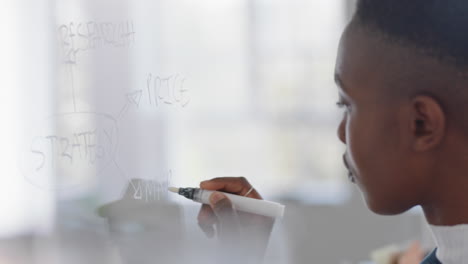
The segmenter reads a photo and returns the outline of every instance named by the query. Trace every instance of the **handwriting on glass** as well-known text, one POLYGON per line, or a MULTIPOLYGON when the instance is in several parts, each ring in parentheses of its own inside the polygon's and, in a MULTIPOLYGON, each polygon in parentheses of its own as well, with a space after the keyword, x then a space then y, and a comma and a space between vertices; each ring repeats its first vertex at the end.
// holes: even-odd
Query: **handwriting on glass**
POLYGON ((113 22, 103 22, 90 21, 86 22, 70 22, 66 24, 59 25, 58 30, 59 46, 62 51, 62 57, 64 58, 64 62, 70 64, 77 64, 77 54, 91 50, 109 47, 120 47, 124 48, 132 46, 135 41, 135 34, 133 21, 113 22))
POLYGON ((70 136, 51 135, 47 135, 43 137, 36 137, 31 144, 31 153, 38 155, 39 161, 35 169, 40 170, 46 165, 54 167, 56 163, 64 161, 68 162, 72 164, 77 161, 84 162, 88 165, 94 165, 97 159, 103 159, 110 154, 110 149, 98 141, 98 137, 106 136, 106 142, 111 142, 112 138, 107 131, 99 131, 95 129, 91 131, 85 131, 74 133, 70 136))
POLYGON ((115 119, 108 115, 89 112, 75 112, 62 114, 52 116, 41 121, 41 123, 49 123, 62 124, 62 129, 56 129, 56 127, 43 126, 40 124, 34 128, 36 135, 30 140, 29 147, 24 153, 21 160, 21 167, 26 179, 36 186, 47 188, 52 187, 53 189, 71 187, 79 184, 80 180, 100 172, 113 160, 118 143, 118 127, 115 119), (51 183, 45 180, 50 173, 55 171, 57 183, 51 183))
POLYGON ((158 106, 161 104, 174 105, 178 105, 184 108, 190 102, 190 98, 187 94, 189 90, 184 87, 185 78, 179 75, 178 74, 166 77, 154 76, 150 73, 147 77, 147 99, 149 105, 158 106))
POLYGON ((172 175, 172 171, 170 169, 165 179, 145 180, 134 180, 130 182, 133 190, 133 199, 149 201, 154 201, 167 200, 169 183, 170 179, 172 175))
POLYGON ((117 119, 121 119, 126 114, 130 107, 138 108, 142 105, 152 108, 160 107, 164 105, 169 106, 185 108, 190 102, 190 90, 184 86, 186 78, 179 74, 172 75, 163 77, 149 73, 146 79, 146 89, 133 90, 125 94, 125 104, 118 113, 117 119))

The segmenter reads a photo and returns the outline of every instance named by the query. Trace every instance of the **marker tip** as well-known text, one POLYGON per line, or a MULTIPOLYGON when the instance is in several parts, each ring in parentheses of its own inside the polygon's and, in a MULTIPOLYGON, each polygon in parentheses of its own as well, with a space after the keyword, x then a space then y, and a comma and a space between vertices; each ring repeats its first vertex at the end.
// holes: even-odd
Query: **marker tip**
POLYGON ((179 188, 173 187, 169 187, 168 189, 170 192, 177 193, 179 192, 179 188))

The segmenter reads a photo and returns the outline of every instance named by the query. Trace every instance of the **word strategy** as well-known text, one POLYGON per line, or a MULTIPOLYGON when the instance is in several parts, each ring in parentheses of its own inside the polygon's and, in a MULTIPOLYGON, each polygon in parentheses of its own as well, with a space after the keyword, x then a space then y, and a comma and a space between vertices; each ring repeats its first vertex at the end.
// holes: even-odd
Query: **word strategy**
POLYGON ((35 168, 37 171, 42 169, 46 166, 54 167, 58 164, 62 164, 65 162, 70 165, 78 162, 79 165, 93 166, 97 160, 101 160, 110 159, 112 152, 112 132, 104 131, 105 130, 100 131, 96 130, 78 132, 71 135, 48 135, 41 137, 37 137, 32 141, 30 150, 32 154, 37 156, 39 159, 35 168))

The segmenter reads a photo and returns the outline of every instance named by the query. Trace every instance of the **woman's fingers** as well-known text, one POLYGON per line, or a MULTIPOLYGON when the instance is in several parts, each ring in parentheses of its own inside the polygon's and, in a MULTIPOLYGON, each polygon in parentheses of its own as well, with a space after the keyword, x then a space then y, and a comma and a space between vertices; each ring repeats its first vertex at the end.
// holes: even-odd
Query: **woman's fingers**
POLYGON ((409 247, 401 256, 398 261, 398 264, 418 264, 423 260, 424 256, 424 252, 419 242, 415 241, 409 247))
MULTIPOLYGON (((203 205, 199 212, 198 219, 199 226, 208 237, 212 237, 215 233, 220 243, 219 253, 223 256, 228 254, 236 256, 243 260, 247 259, 254 260, 256 264, 262 259, 267 247, 269 238, 274 222, 274 218, 267 217, 235 210, 232 203, 226 195, 221 192, 230 193, 251 198, 262 199, 260 195, 244 177, 222 177, 200 182, 200 188, 213 191, 210 197, 210 205, 203 205)), ((236 258, 232 258, 233 263, 239 263, 236 258)))
POLYGON ((233 207, 231 202, 227 196, 219 192, 214 192, 210 197, 210 204, 211 208, 216 216, 218 220, 217 222, 224 224, 228 224, 230 223, 238 226, 238 222, 234 222, 234 221, 238 221, 236 212, 235 211, 233 207))
POLYGON ((210 205, 202 205, 198 215, 198 225, 206 235, 210 238, 214 236, 215 232, 214 226, 216 225, 218 236, 232 236, 232 234, 238 233, 240 223, 237 214, 234 209, 231 202, 228 197, 223 194, 219 192, 214 192, 210 197, 210 205))
POLYGON ((215 231, 214 227, 217 221, 217 219, 210 205, 205 204, 201 206, 198 216, 198 224, 199 226, 206 235, 209 239, 210 238, 214 237, 215 233, 215 231))
POLYGON ((210 205, 213 211, 217 218, 217 233, 219 240, 230 243, 239 243, 240 225, 239 220, 230 200, 227 196, 219 192, 214 192, 210 197, 210 205))
POLYGON ((262 198, 259 193, 254 189, 253 189, 251 185, 246 178, 242 177, 221 177, 215 178, 210 180, 204 181, 200 183, 200 188, 208 190, 213 190, 226 192, 242 196, 248 194, 247 197, 259 199, 263 199, 262 198))
MULTIPOLYGON (((198 225, 206 235, 210 238, 214 236, 215 232, 214 226, 216 225, 220 230, 224 226, 229 225, 229 215, 233 215, 235 213, 229 200, 226 201, 221 201, 220 204, 203 205, 200 210, 198 216, 198 225), (212 209, 215 205, 219 215, 222 215, 224 224, 218 226, 219 218, 212 209)), ((200 183, 200 188, 208 190, 222 191, 239 195, 247 192, 249 197, 256 198, 261 198, 256 191, 253 190, 248 193, 250 189, 252 188, 249 182, 243 177, 220 177, 205 181, 200 183)), ((236 221, 238 221, 236 216, 236 221)))

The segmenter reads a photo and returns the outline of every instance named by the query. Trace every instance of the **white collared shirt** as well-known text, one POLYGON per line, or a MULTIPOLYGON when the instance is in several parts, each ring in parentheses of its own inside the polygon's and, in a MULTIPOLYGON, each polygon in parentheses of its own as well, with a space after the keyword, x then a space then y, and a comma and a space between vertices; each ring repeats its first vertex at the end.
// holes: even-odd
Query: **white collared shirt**
POLYGON ((441 263, 446 264, 468 264, 468 224, 461 224, 463 225, 447 226, 441 226, 429 225, 437 246, 437 250, 436 255, 438 259, 441 263))

